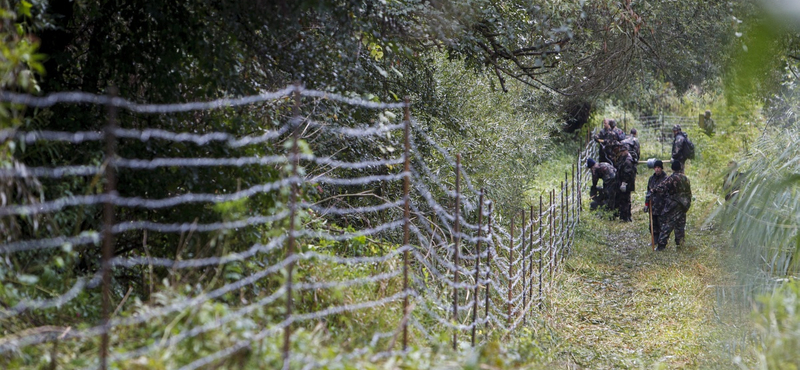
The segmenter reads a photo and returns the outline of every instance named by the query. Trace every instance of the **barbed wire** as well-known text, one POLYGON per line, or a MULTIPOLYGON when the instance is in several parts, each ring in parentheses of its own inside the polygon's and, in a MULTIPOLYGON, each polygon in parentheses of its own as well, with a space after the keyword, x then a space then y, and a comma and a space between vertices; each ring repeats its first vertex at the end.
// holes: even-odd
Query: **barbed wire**
MULTIPOLYGON (((229 345, 180 367, 187 370, 209 366, 265 338, 290 329, 293 325, 344 313, 379 308, 408 299, 413 306, 396 328, 378 328, 368 335, 370 345, 338 354, 337 359, 352 359, 372 353, 372 359, 407 353, 407 349, 375 352, 379 342, 391 338, 392 345, 402 327, 414 328, 422 340, 433 344, 444 329, 459 333, 477 328, 510 332, 527 323, 524 318, 545 299, 532 285, 556 268, 553 261, 561 261, 570 250, 580 216, 577 194, 566 184, 557 192, 553 203, 514 229, 486 210, 493 201, 484 198, 483 223, 474 223, 482 192, 474 188, 465 165, 457 171, 465 188, 458 190, 442 178, 456 178, 456 158, 415 121, 395 123, 360 124, 347 127, 294 115, 289 123, 245 137, 222 132, 173 132, 161 129, 112 129, 114 140, 159 141, 207 146, 216 143, 232 148, 285 140, 283 149, 277 145, 269 155, 253 155, 250 150, 229 156, 181 157, 123 158, 112 156, 99 165, 53 165, 49 167, 28 167, 21 163, 0 170, 0 177, 65 179, 71 176, 105 176, 107 169, 143 171, 170 168, 270 166, 285 169, 273 178, 232 191, 221 186, 215 190, 194 193, 188 186, 181 195, 170 189, 167 197, 156 199, 139 193, 124 197, 113 191, 104 194, 60 195, 36 203, 0 205, 0 221, 60 214, 70 207, 110 206, 143 209, 129 220, 103 225, 114 235, 181 234, 181 240, 250 234, 255 241, 236 251, 219 250, 215 255, 176 252, 171 258, 130 249, 101 263, 113 271, 165 269, 172 271, 212 271, 240 261, 245 271, 205 292, 202 288, 160 305, 140 304, 137 312, 61 333, 25 331, 25 323, 0 338, 0 353, 12 356, 25 348, 55 341, 86 340, 179 315, 248 288, 264 296, 247 302, 207 323, 192 325, 175 334, 163 332, 160 340, 141 346, 119 343, 106 360, 117 363, 144 356, 245 319, 265 307, 283 303, 294 292, 315 292, 376 285, 386 293, 345 303, 334 300, 315 312, 296 311, 268 322, 247 338, 234 338, 229 345), (216 205, 248 198, 266 193, 277 198, 275 208, 243 214, 226 221, 162 222, 147 217, 157 210, 169 211, 186 204, 216 205), (343 192, 342 188, 398 184, 410 179, 410 193, 399 199, 382 195, 349 207, 333 206, 329 198, 316 203, 302 197, 287 205, 286 194, 294 189, 315 189, 317 184, 329 185, 331 192, 343 192), (383 155, 346 152, 347 161, 338 159, 336 154, 349 148, 323 148, 330 156, 291 153, 285 145, 292 142, 289 134, 302 124, 314 137, 329 140, 325 135, 362 140, 371 145, 392 145, 383 155), (319 267, 339 266, 359 273, 353 275, 326 277, 310 272, 319 267), (349 243, 368 244, 374 241, 382 246, 363 255, 341 252, 349 243), (281 282, 280 271, 308 270, 304 278, 291 283, 281 282), (399 151, 399 130, 410 127, 409 153, 399 151), (286 171, 297 165, 318 166, 315 174, 293 175, 286 171), (334 224, 340 216, 360 215, 359 223, 342 227, 334 224), (399 290, 393 285, 405 278, 403 263, 408 263, 409 288, 399 290), (420 151, 414 138, 421 138, 435 159, 420 151), (400 243, 400 229, 407 225, 410 241, 400 243), (453 175, 442 176, 428 164, 442 166, 453 175), (408 200, 411 217, 407 219, 400 213, 408 200), (461 199, 458 218, 453 205, 455 197, 461 199), (411 169, 407 172, 398 168, 408 160, 411 169), (450 294, 457 294, 458 300, 445 304, 450 294), (471 310, 486 311, 472 320, 471 310), (289 244, 301 247, 290 252, 289 244), (540 227, 551 222, 554 229, 540 227)), ((382 103, 291 86, 275 92, 245 97, 175 104, 141 104, 106 96, 81 93, 61 93, 38 97, 0 91, 0 101, 42 108, 58 104, 112 105, 134 113, 163 114, 231 108, 266 102, 288 103, 292 94, 373 110, 407 109, 406 103, 382 103)), ((0 320, 88 303, 75 298, 104 284, 101 267, 94 267, 86 276, 65 279, 70 288, 43 298, 32 293, 0 311, 0 320)), ((62 248, 59 253, 73 253, 74 246, 101 246, 104 233, 94 230, 76 230, 77 235, 59 235, 23 240, 8 239, 0 248, 0 255, 7 257, 62 248)), ((104 131, 61 132, 1 130, 0 141, 85 143, 107 141, 104 131)), ((291 355, 287 358, 310 368, 325 366, 309 355, 291 355)), ((597 148, 592 141, 577 157, 581 163, 597 148)), ((88 368, 98 368, 100 356, 90 359, 88 368)), ((586 168, 572 179, 589 179, 586 168)))

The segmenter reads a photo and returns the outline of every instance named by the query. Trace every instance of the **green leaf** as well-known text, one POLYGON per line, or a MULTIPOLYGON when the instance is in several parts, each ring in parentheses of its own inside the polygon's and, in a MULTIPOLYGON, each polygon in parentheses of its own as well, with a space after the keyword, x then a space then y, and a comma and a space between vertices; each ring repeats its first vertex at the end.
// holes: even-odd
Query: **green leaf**
POLYGON ((29 18, 32 17, 31 12, 32 4, 29 2, 24 0, 17 4, 17 10, 23 15, 29 18))

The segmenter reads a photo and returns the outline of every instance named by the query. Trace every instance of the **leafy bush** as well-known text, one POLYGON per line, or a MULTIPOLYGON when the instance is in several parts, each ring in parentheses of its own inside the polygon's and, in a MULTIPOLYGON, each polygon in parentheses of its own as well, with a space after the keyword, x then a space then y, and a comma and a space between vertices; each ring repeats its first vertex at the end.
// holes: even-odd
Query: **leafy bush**
POLYGON ((753 347, 762 368, 768 369, 795 370, 800 366, 800 280, 791 280, 770 294, 763 296, 759 299, 761 305, 756 313, 755 322, 760 341, 753 347))

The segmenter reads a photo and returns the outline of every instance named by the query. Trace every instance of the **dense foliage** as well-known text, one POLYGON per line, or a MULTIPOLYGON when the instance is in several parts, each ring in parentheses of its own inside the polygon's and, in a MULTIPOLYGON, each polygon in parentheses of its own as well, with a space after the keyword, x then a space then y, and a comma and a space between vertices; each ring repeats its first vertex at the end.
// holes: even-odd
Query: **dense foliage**
MULTIPOLYGON (((531 197, 558 180, 586 132, 585 122, 597 122, 602 114, 652 115, 662 110, 695 116, 687 100, 710 102, 733 118, 719 125, 718 138, 697 138, 707 161, 720 172, 741 142, 760 143, 740 164, 752 181, 743 186, 740 198, 755 202, 754 213, 729 212, 733 231, 755 257, 777 247, 781 253, 780 277, 796 271, 788 261, 797 253, 796 216, 796 128, 797 34, 773 27, 770 18, 750 17, 756 9, 750 1, 564 1, 526 0, 428 1, 330 0, 266 1, 35 0, 2 2, 0 90, 41 94, 74 90, 102 94, 113 85, 122 97, 136 102, 165 103, 196 101, 273 91, 298 81, 311 88, 379 101, 399 101, 409 96, 416 126, 461 155, 476 185, 489 188, 498 204, 511 208, 522 195, 531 197), (751 124, 762 105, 770 122, 762 140, 751 124), (723 88, 731 105, 723 107, 716 90, 723 88), (769 221, 766 229, 750 221, 751 217, 769 221)), ((99 270, 99 245, 9 257, 0 267, 0 299, 7 307, 22 299, 43 297, 99 270)), ((121 173, 119 190, 122 195, 161 198, 180 193, 233 191, 280 178, 284 167, 247 166, 221 169, 164 168, 145 175, 132 171, 121 173)), ((120 126, 197 133, 223 131, 238 136, 257 134, 276 127, 292 114, 289 100, 262 105, 156 116, 120 112, 120 126)), ((151 235, 138 231, 120 234, 113 254, 170 258, 214 256, 242 249, 287 226, 279 224, 250 228, 247 232, 200 235, 151 235)), ((224 269, 200 269, 181 275, 167 269, 115 269, 114 302, 132 290, 131 311, 146 309, 144 303, 183 299, 173 288, 191 280, 214 286, 258 267, 236 264, 224 269)), ((6 104, 0 107, 0 128, 70 131, 99 130, 106 124, 105 110, 65 104, 33 111, 6 104)), ((285 195, 258 195, 245 202, 218 205, 210 212, 195 204, 164 210, 118 210, 117 221, 148 219, 161 222, 214 222, 259 213, 274 214, 286 208, 285 195)), ((101 207, 75 207, 48 217, 2 217, 0 227, 3 243, 100 229, 101 207)), ((49 143, 30 148, 10 140, 0 145, 0 166, 10 168, 20 161, 32 166, 105 163, 102 145, 49 143)), ((120 140, 118 155, 124 158, 266 156, 284 151, 283 143, 234 149, 221 145, 200 146, 120 140)), ((102 177, 80 177, 67 181, 1 178, 0 195, 16 204, 31 204, 65 194, 99 194, 105 189, 102 177)), ((372 118, 357 109, 346 110, 314 101, 302 114, 352 127, 372 118)), ((396 149, 380 141, 350 141, 342 159, 373 159, 396 149)), ((71 323, 97 317, 97 312, 70 310, 22 317, 26 324, 71 323)), ((195 325, 259 293, 251 291, 200 307, 195 325)), ((339 217, 326 220, 305 215, 303 221, 320 228, 371 224, 375 219, 339 217)), ((303 137, 311 152, 331 156, 339 138, 313 134, 303 137)), ((369 255, 376 246, 359 241, 331 247, 343 255, 369 255)), ((312 344, 358 334, 343 324, 339 333, 304 333, 312 344)), ((365 186, 360 190, 377 198, 397 199, 401 187, 365 186)), ((305 192, 307 200, 332 199, 338 195, 336 186, 305 192)), ((446 162, 429 147, 421 146, 433 168, 446 162)), ((97 301, 99 292, 90 289, 79 298, 82 302, 97 301)), ((238 337, 208 339, 214 349, 238 337)), ((246 338, 252 323, 244 321, 235 334, 246 338)), ((362 174, 387 174, 384 168, 361 170, 362 174)), ((368 206, 370 202, 352 200, 349 207, 368 206)), ((277 343, 262 343, 267 354, 277 343)), ((277 313, 258 312, 256 319, 277 313)), ((280 279, 263 283, 274 288, 280 279)), ((453 174, 440 174, 450 183, 453 174)))

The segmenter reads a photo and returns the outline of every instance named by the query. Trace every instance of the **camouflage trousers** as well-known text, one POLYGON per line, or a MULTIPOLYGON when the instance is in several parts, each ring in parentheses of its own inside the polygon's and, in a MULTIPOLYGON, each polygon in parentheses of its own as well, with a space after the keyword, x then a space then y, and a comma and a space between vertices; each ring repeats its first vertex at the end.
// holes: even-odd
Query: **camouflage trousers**
POLYGON ((676 245, 680 246, 683 242, 685 235, 686 213, 679 207, 675 207, 674 209, 658 217, 660 224, 660 231, 658 237, 658 249, 660 250, 665 248, 668 242, 670 234, 674 231, 675 233, 675 237, 676 245))
POLYGON ((653 240, 653 242, 657 242, 659 238, 660 234, 661 226, 660 222, 662 216, 653 214, 652 217, 650 230, 652 234, 653 240))
POLYGON ((631 208, 631 192, 625 192, 617 191, 616 199, 616 203, 617 211, 614 213, 623 221, 632 221, 631 208))

